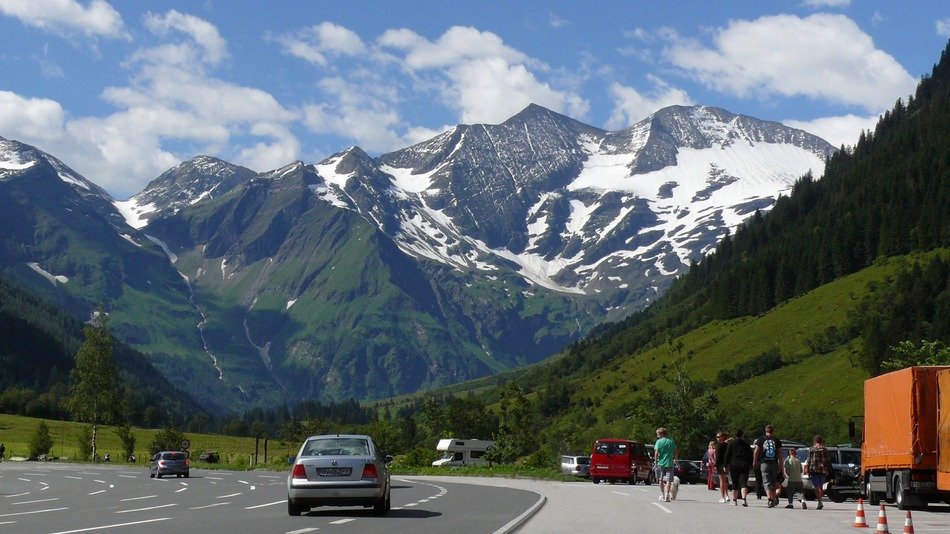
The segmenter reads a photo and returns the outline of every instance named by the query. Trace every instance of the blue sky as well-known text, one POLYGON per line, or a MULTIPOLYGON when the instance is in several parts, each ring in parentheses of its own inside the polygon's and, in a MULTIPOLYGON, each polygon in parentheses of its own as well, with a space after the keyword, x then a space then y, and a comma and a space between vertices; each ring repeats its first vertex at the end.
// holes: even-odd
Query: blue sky
POLYGON ((355 144, 374 155, 410 145, 458 123, 499 123, 533 102, 598 127, 614 130, 630 126, 663 106, 678 104, 711 105, 805 129, 837 145, 849 145, 899 98, 907 99, 921 76, 930 72, 950 38, 950 2, 928 0, 668 1, 356 1, 212 0, 198 1, 80 0, 0 0, 0 136, 33 144, 53 154, 121 199, 136 193, 165 170, 198 154, 208 154, 264 172, 299 159, 310 163, 355 144))

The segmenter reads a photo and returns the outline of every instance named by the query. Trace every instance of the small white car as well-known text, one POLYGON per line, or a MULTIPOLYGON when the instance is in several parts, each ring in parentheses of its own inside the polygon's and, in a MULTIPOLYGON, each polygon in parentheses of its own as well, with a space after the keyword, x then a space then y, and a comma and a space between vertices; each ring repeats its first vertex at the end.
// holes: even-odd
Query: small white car
POLYGON ((379 450, 369 435, 319 435, 307 438, 301 446, 287 481, 288 501, 288 515, 298 516, 314 507, 325 506, 354 506, 373 507, 376 515, 384 515, 390 510, 391 504, 390 474, 387 466, 392 460, 391 456, 385 455, 379 450))

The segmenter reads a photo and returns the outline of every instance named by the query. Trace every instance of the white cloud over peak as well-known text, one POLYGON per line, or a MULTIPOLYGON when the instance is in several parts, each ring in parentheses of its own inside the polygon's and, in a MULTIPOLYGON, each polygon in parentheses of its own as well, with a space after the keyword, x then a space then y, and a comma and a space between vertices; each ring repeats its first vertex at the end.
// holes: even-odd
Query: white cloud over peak
POLYGON ((191 37, 200 47, 204 52, 201 57, 206 63, 217 64, 227 56, 227 44, 214 25, 196 16, 181 13, 175 10, 169 10, 164 16, 149 12, 144 16, 144 24, 149 30, 158 35, 165 36, 172 31, 182 32, 191 37))
POLYGON ((695 103, 684 90, 671 86, 656 76, 648 75, 648 79, 653 85, 652 89, 645 94, 632 87, 628 87, 615 82, 610 85, 609 91, 614 103, 611 115, 606 125, 607 129, 620 129, 628 127, 640 121, 661 108, 673 105, 691 105, 695 103))
POLYGON ((0 131, 12 138, 31 139, 41 143, 56 139, 61 136, 65 115, 62 107, 58 102, 43 98, 26 98, 12 92, 0 90, 0 131))
POLYGON ((388 30, 377 41, 382 47, 399 49, 405 51, 404 62, 405 67, 411 70, 416 70, 451 67, 467 60, 475 60, 485 58, 500 58, 510 63, 523 63, 529 61, 529 57, 523 53, 506 45, 500 37, 490 32, 483 32, 471 27, 455 26, 446 31, 437 41, 430 41, 408 29, 388 30))
POLYGON ((938 35, 945 37, 950 37, 950 18, 946 18, 944 19, 940 19, 935 22, 936 31, 938 35))
POLYGON ((314 64, 323 66, 329 63, 328 55, 357 56, 366 53, 366 46, 356 33, 346 28, 330 22, 322 22, 291 35, 283 35, 276 38, 284 47, 285 52, 314 64))
POLYGON ((124 30, 121 15, 108 3, 103 0, 92 0, 86 7, 74 0, 0 0, 0 13, 16 18, 28 25, 55 33, 66 34, 78 32, 91 37, 130 38, 124 30))
POLYGON ((851 5, 852 0, 804 0, 804 5, 814 8, 845 8, 851 5))
POLYGON ((806 131, 824 139, 837 148, 843 146, 855 146, 862 130, 874 130, 880 116, 859 116, 850 114, 845 116, 819 118, 811 121, 791 120, 783 120, 782 123, 788 126, 806 131))
POLYGON ((805 18, 789 15, 769 16, 750 21, 732 21, 727 27, 715 30, 713 47, 706 47, 694 40, 668 34, 669 45, 665 52, 671 62, 708 87, 741 97, 799 96, 859 107, 871 112, 878 112, 892 105, 896 95, 908 95, 914 88, 917 82, 892 56, 876 48, 871 38, 850 19, 842 15, 816 14, 805 18))

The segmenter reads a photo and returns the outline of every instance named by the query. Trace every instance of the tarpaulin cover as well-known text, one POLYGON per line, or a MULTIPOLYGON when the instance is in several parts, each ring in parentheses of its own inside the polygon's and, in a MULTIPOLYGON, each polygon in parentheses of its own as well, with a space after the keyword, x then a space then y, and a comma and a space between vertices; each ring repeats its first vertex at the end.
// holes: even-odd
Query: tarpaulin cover
POLYGON ((939 446, 938 461, 938 470, 944 472, 950 472, 950 370, 943 370, 938 373, 939 404, 938 442, 939 446))
POLYGON ((862 465, 865 470, 881 468, 900 468, 935 469, 937 464, 938 404, 937 375, 939 371, 950 370, 950 366, 911 367, 879 376, 865 381, 865 439, 862 449, 862 465))

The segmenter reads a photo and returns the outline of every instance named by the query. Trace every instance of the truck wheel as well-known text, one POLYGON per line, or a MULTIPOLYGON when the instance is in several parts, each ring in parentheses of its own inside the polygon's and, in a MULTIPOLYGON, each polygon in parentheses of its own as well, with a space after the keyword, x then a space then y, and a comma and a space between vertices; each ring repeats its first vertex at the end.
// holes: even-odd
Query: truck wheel
POLYGON ((600 479, 595 477, 592 477, 591 479, 594 484, 598 484, 600 483, 600 479))
POLYGON ((873 506, 878 506, 880 503, 880 495, 876 493, 871 490, 871 482, 866 475, 865 489, 865 493, 868 499, 869 504, 873 506))
POLYGON ((899 476, 894 478, 894 489, 895 501, 897 505, 899 510, 909 510, 908 496, 906 491, 903 487, 900 477, 899 476))

